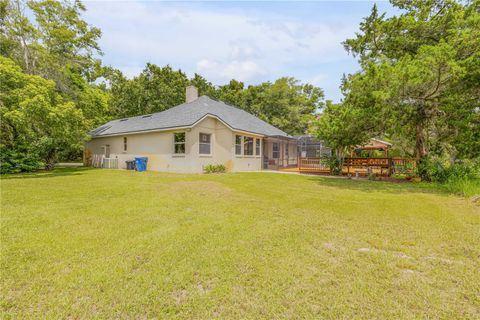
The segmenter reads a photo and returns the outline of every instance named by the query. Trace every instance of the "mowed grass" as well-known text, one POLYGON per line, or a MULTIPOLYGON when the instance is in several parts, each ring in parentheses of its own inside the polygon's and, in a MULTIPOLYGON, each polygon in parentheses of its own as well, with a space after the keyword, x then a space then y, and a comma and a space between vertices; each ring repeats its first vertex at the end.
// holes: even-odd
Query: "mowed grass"
POLYGON ((1 318, 38 319, 68 318, 131 319, 171 318, 200 319, 322 318, 333 319, 469 319, 480 318, 480 207, 469 199, 443 193, 423 184, 402 184, 268 173, 248 173, 209 175, 187 175, 87 169, 60 169, 53 172, 1 177, 1 318))

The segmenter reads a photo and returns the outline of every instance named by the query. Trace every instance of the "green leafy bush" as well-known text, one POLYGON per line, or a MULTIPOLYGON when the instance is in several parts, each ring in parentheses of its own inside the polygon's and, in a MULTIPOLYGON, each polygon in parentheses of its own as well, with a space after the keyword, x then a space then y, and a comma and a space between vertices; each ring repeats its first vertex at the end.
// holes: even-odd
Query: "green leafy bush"
POLYGON ((16 173, 34 171, 40 169, 44 167, 44 163, 38 153, 32 148, 27 145, 23 145, 12 148, 7 148, 0 144, 0 174, 16 173))
POLYGON ((394 165, 393 170, 395 176, 399 176, 404 178, 408 176, 411 176, 416 174, 416 169, 413 163, 407 163, 404 165, 394 165))
POLYGON ((340 175, 342 171, 342 167, 338 158, 334 156, 323 156, 321 160, 322 164, 328 166, 332 175, 340 175))
POLYGON ((210 174, 211 173, 224 173, 226 172, 226 168, 224 165, 220 164, 216 165, 210 164, 205 166, 204 167, 204 173, 210 174))
POLYGON ((425 180, 442 183, 446 183, 455 180, 468 180, 480 178, 480 161, 463 160, 459 160, 452 164, 446 163, 440 160, 427 160, 419 166, 419 173, 425 180))
POLYGON ((438 183, 441 187, 449 192, 461 194, 465 196, 471 196, 476 194, 480 194, 480 161, 476 160, 457 160, 455 163, 451 164, 446 161, 442 161, 438 159, 428 160, 419 166, 419 173, 425 180, 438 183))
POLYGON ((80 149, 89 125, 81 110, 76 107, 74 102, 66 100, 57 90, 53 81, 45 79, 39 76, 24 73, 21 68, 10 59, 0 56, 0 120, 1 161, 2 173, 31 171, 37 169, 42 162, 45 169, 51 169, 57 161, 59 155, 62 151, 80 149))
POLYGON ((373 181, 378 180, 377 176, 375 176, 377 175, 373 173, 369 173, 367 179, 373 181))

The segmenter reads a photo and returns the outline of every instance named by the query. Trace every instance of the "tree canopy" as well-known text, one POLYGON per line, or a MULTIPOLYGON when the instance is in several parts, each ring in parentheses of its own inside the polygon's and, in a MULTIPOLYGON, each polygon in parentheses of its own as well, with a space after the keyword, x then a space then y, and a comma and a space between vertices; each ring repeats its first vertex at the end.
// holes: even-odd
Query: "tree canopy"
POLYGON ((53 165, 60 152, 69 152, 73 148, 78 148, 86 133, 86 123, 82 111, 75 107, 74 103, 66 100, 56 91, 54 82, 35 75, 29 75, 22 72, 21 68, 8 58, 0 57, 0 115, 2 120, 0 135, 1 142, 0 149, 2 164, 1 168, 2 172, 14 172, 35 169, 42 165, 46 165, 49 169, 53 165))
POLYGON ((290 134, 301 134, 305 133, 309 122, 318 112, 323 106, 323 102, 324 94, 322 90, 309 84, 303 84, 293 78, 288 78, 284 77, 276 80, 275 82, 265 82, 258 85, 251 85, 245 88, 244 84, 235 80, 231 80, 229 84, 218 88, 216 96, 221 100, 241 108, 251 113, 290 134))
POLYGON ((228 84, 216 87, 200 75, 196 74, 190 79, 180 70, 174 70, 168 65, 162 68, 152 64, 147 64, 146 68, 136 77, 130 80, 123 77, 119 71, 110 72, 111 86, 110 92, 112 97, 110 111, 113 117, 126 117, 162 111, 185 102, 185 88, 189 85, 195 85, 199 91, 199 95, 206 95, 220 100, 249 112, 290 134, 305 134, 308 122, 312 116, 316 114, 323 104, 323 90, 308 84, 303 84, 293 78, 281 78, 273 82, 265 82, 258 85, 245 86, 243 82, 232 79, 228 84))
MULTIPOLYGON (((470 158, 480 156, 480 77, 480 24, 479 1, 459 2, 447 0, 426 1, 416 0, 394 0, 390 2, 402 12, 392 17, 380 14, 374 4, 370 15, 364 19, 356 36, 343 42, 346 50, 360 59, 361 71, 347 76, 341 86, 345 96, 341 107, 344 111, 326 109, 324 117, 336 118, 348 113, 354 114, 352 122, 358 129, 353 131, 370 133, 360 135, 355 144, 372 136, 382 136, 405 141, 420 163, 431 155, 470 158)), ((333 133, 328 130, 316 130, 318 136, 326 138, 333 133)), ((340 133, 351 136, 351 128, 340 133)))
POLYGON ((461 2, 450 0, 391 0, 400 13, 390 17, 373 7, 370 15, 364 19, 354 37, 344 42, 345 49, 358 58, 361 68, 359 72, 345 76, 341 87, 344 97, 341 104, 325 103, 323 91, 319 88, 290 77, 248 85, 233 78, 228 84, 216 86, 197 73, 190 78, 187 74, 168 65, 160 67, 149 62, 140 74, 130 79, 113 67, 103 65, 101 59, 102 52, 98 44, 102 31, 82 20, 82 14, 86 9, 82 2, 0 0, 0 53, 2 57, 0 104, 2 120, 2 169, 23 170, 44 165, 48 168, 60 158, 78 158, 89 130, 111 119, 163 111, 185 101, 185 86, 192 85, 198 87, 200 95, 207 95, 243 109, 291 134, 304 134, 310 123, 310 131, 330 144, 340 154, 349 147, 363 142, 375 136, 397 141, 420 162, 434 155, 458 159, 480 157, 480 0, 461 2))
POLYGON ((87 8, 78 0, 65 2, 53 0, 27 1, 22 0, 0 0, 0 47, 1 61, 0 76, 2 83, 0 87, 1 133, 1 172, 13 172, 33 170, 43 167, 50 168, 60 159, 79 159, 89 130, 111 119, 145 114, 162 111, 184 102, 186 85, 195 85, 199 90, 199 94, 222 100, 252 113, 289 133, 304 133, 309 119, 323 103, 323 90, 307 84, 302 84, 292 78, 282 78, 275 81, 246 86, 241 82, 234 80, 225 85, 215 86, 199 74, 194 74, 191 79, 181 70, 176 70, 168 65, 161 67, 149 62, 140 74, 131 79, 126 78, 121 72, 113 67, 103 65, 101 59, 102 53, 98 42, 102 32, 81 18, 87 8))
POLYGON ((163 111, 173 106, 183 103, 185 100, 185 89, 189 82, 187 75, 180 70, 173 70, 170 66, 160 67, 149 63, 139 75, 131 80, 126 79, 122 75, 116 78, 110 92, 112 96, 110 111, 113 117, 126 117, 163 111))
POLYGON ((80 16, 86 10, 81 2, 2 0, 0 4, 0 19, 1 61, 0 76, 2 80, 0 96, 2 142, 2 172, 36 169, 42 165, 50 169, 59 157, 79 157, 87 131, 108 119, 108 108, 109 94, 93 82, 99 74, 101 61, 94 57, 101 53, 97 42, 101 34, 99 29, 89 26, 80 16))

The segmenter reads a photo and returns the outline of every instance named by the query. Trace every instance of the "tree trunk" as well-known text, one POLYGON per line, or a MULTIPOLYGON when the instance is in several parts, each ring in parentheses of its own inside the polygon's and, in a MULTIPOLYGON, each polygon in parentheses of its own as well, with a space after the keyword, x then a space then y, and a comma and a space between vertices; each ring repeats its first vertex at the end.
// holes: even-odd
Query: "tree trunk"
POLYGON ((344 161, 344 148, 342 147, 337 147, 335 151, 336 154, 337 164, 336 168, 335 168, 333 173, 336 175, 341 175, 344 161))
POLYGON ((421 123, 417 123, 416 128, 416 141, 415 152, 417 163, 421 161, 426 157, 428 153, 426 145, 426 141, 425 130, 423 123, 419 122, 421 123))
POLYGON ((48 171, 53 169, 55 165, 56 161, 56 152, 54 151, 50 151, 45 160, 45 170, 47 170, 48 171))
POLYGON ((421 163, 426 158, 428 154, 426 136, 426 125, 428 121, 427 112, 428 104, 424 101, 419 101, 416 105, 416 130, 415 134, 416 136, 415 153, 417 165, 421 163))
POLYGON ((418 122, 416 126, 416 141, 415 152, 417 167, 417 171, 419 176, 424 180, 429 181, 430 177, 426 164, 428 153, 426 141, 426 137, 425 128, 422 122, 418 122))
MULTIPOLYGON (((31 67, 30 58, 30 54, 28 45, 24 35, 25 34, 25 30, 21 27, 19 28, 22 30, 16 30, 19 32, 21 41, 21 47, 23 59, 24 60, 25 70, 27 74, 33 74, 31 67)), ((16 8, 18 12, 18 15, 22 18, 24 18, 22 11, 21 4, 19 0, 17 0, 16 3, 16 8)))

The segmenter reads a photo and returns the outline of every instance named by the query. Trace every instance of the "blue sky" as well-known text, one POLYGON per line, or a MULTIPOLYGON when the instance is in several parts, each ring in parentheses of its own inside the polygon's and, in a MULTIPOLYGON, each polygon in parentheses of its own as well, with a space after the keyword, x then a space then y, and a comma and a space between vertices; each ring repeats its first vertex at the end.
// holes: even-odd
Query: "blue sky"
MULTIPOLYGON (((363 18, 369 14, 374 1, 272 2, 152 2, 116 1, 85 1, 87 11, 84 16, 87 22, 103 30, 100 45, 104 53, 103 60, 105 64, 114 66, 130 77, 137 75, 148 61, 161 66, 168 64, 185 72, 190 76, 198 72, 217 85, 227 83, 232 77, 251 85, 268 80, 272 81, 282 76, 292 76, 302 81, 311 83, 324 89, 326 98, 338 102, 341 98, 339 87, 342 74, 355 72, 358 68, 357 60, 343 50, 342 41, 353 36, 363 18)), ((388 2, 375 1, 381 12, 394 12, 388 2)))

